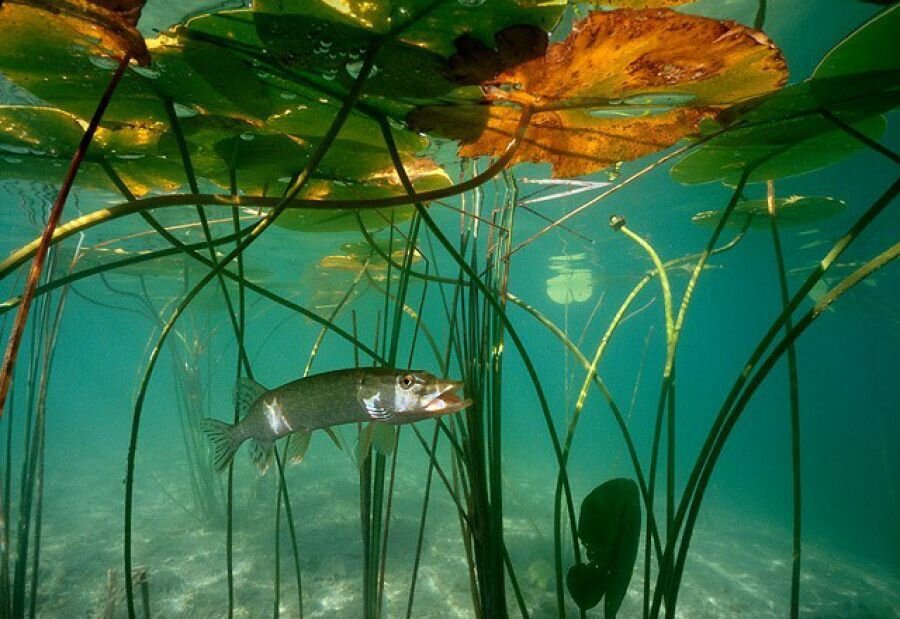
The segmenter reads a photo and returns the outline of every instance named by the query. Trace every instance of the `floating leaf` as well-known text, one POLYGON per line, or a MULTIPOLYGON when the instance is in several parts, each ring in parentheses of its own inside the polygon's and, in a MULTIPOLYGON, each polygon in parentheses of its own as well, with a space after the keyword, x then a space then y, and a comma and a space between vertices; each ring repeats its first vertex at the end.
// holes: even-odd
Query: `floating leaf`
POLYGON ((497 155, 507 148, 524 107, 533 111, 523 142, 511 162, 531 161, 552 163, 554 176, 572 176, 590 173, 622 160, 633 159, 659 150, 696 131, 698 123, 727 106, 780 88, 786 78, 786 67, 779 51, 763 34, 733 22, 719 21, 662 9, 595 12, 578 24, 564 42, 548 46, 545 53, 535 56, 534 48, 542 49, 540 34, 526 28, 507 29, 496 36, 496 50, 481 49, 464 39, 456 59, 449 61, 462 82, 469 84, 473 75, 482 77, 483 98, 466 105, 424 106, 407 118, 414 127, 461 140, 460 156, 497 155), (484 75, 491 68, 496 75, 484 75))
POLYGON ((143 64, 147 64, 149 56, 142 36, 136 27, 145 0, 55 0, 51 3, 36 1, 8 0, 0 4, 0 21, 4 27, 4 36, 16 39, 33 38, 42 43, 46 34, 57 35, 61 33, 98 53, 118 59, 126 54, 143 64))
MULTIPOLYGON (((83 133, 82 121, 70 114, 53 108, 21 106, 0 106, 0 155, 9 165, 0 166, 0 178, 7 179, 27 180, 57 184, 61 182, 83 133)), ((83 189, 98 189, 113 192, 117 189, 101 164, 104 162, 120 176, 133 194, 142 196, 152 189, 173 191, 184 182, 183 170, 177 162, 157 155, 147 149, 145 140, 156 141, 154 130, 144 127, 116 126, 99 129, 76 178, 76 184, 83 189)))
POLYGON ((546 282, 546 291, 551 300, 557 304, 566 305, 585 302, 593 296, 593 274, 588 270, 575 270, 570 272, 560 274, 550 278, 546 282))
POLYGON ((551 300, 558 304, 565 305, 584 302, 590 299, 593 295, 593 288, 594 276, 591 270, 581 266, 587 255, 581 254, 554 256, 549 259, 548 268, 557 274, 546 280, 546 291, 551 300))
POLYGON ((695 0, 590 0, 590 4, 612 8, 630 8, 634 9, 657 8, 661 8, 675 6, 692 3, 695 0))
POLYGON ((750 170, 748 182, 758 182, 802 174, 825 167, 865 148, 865 144, 822 115, 821 111, 824 106, 837 118, 871 139, 876 139, 885 131, 886 121, 879 115, 900 103, 900 60, 893 50, 893 37, 900 26, 900 9, 893 7, 875 17, 831 50, 822 61, 811 79, 784 89, 751 109, 741 111, 730 119, 731 129, 714 138, 675 165, 671 171, 673 178, 684 183, 700 183, 721 180, 733 185, 745 170, 750 170))
POLYGON ((572 566, 567 575, 567 584, 571 595, 582 610, 592 608, 605 596, 605 618, 614 618, 624 599, 631 577, 637 552, 641 527, 641 513, 638 487, 634 481, 623 477, 605 482, 590 492, 582 502, 578 524, 578 536, 586 550, 587 564, 572 566))
MULTIPOLYGON (((371 173, 357 181, 335 182, 314 181, 307 184, 297 197, 302 198, 328 200, 331 206, 328 210, 288 209, 275 221, 276 225, 294 230, 327 231, 358 230, 357 213, 362 218, 366 229, 378 229, 410 219, 415 211, 413 206, 376 209, 365 209, 358 211, 341 208, 341 202, 383 198, 403 194, 402 186, 393 166, 371 173)), ((447 187, 452 183, 446 173, 431 160, 416 159, 404 165, 410 179, 418 191, 428 191, 447 187)))
MULTIPOLYGON (((866 73, 876 74, 881 73, 887 78, 894 77, 892 81, 886 81, 887 86, 897 87, 897 79, 900 75, 900 56, 889 51, 895 49, 897 32, 900 27, 900 5, 895 5, 879 13, 840 42, 825 55, 813 72, 813 79, 817 80, 866 73)), ((886 84, 876 84, 882 87, 886 84)))
MULTIPOLYGON (((779 226, 797 226, 811 224, 829 218, 842 212, 847 205, 844 201, 829 197, 813 197, 792 196, 776 200, 776 213, 779 226)), ((741 201, 735 208, 726 225, 732 227, 743 227, 748 217, 752 218, 750 224, 751 228, 770 228, 767 199, 741 201)), ((722 212, 717 210, 698 212, 691 220, 698 225, 713 226, 719 222, 722 212)))
MULTIPOLYGON (((368 242, 346 243, 341 246, 341 254, 325 256, 318 262, 318 266, 325 269, 330 269, 357 272, 368 263, 367 268, 372 271, 383 271, 387 269, 387 262, 382 258, 381 253, 388 255, 394 263, 401 264, 406 258, 407 248, 406 243, 395 238, 392 249, 388 241, 375 241, 379 251, 374 250, 368 242)), ((423 257, 419 249, 413 249, 411 259, 411 265, 419 262, 423 257)))
POLYGON ((386 34, 399 23, 404 24, 399 40, 403 44, 422 48, 444 57, 453 53, 455 39, 465 33, 489 43, 495 32, 512 25, 532 25, 544 31, 550 31, 560 18, 566 3, 559 0, 492 0, 485 2, 459 0, 440 2, 429 0, 383 0, 379 2, 368 0, 341 0, 337 2, 324 0, 259 0, 253 3, 254 10, 282 18, 292 15, 338 28, 342 26, 355 29, 358 42, 357 49, 363 46, 368 39, 364 33, 368 32, 370 37, 386 34))

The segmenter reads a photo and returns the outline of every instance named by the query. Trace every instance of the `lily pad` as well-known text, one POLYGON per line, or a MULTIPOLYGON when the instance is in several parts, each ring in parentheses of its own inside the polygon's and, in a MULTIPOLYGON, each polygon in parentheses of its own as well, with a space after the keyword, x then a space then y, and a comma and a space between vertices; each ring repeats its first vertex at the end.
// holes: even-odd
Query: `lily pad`
POLYGON ((867 147, 864 143, 838 126, 822 114, 823 107, 841 121, 871 139, 877 139, 885 131, 886 121, 879 115, 900 103, 900 64, 891 38, 900 26, 900 11, 893 7, 875 17, 830 51, 816 70, 811 79, 782 90, 754 107, 740 111, 727 120, 732 128, 712 139, 675 165, 671 172, 673 178, 684 183, 702 183, 719 180, 733 185, 744 171, 749 171, 748 182, 759 182, 807 173, 830 165, 867 147))
MULTIPOLYGON (((813 197, 791 196, 783 199, 776 199, 776 213, 779 226, 806 226, 842 213, 846 206, 844 201, 829 197, 813 197)), ((744 226, 748 217, 752 218, 750 224, 750 228, 769 228, 768 204, 765 199, 743 201, 736 205, 733 212, 726 225, 735 228, 744 226)), ((715 226, 721 218, 721 210, 701 211, 691 218, 694 223, 704 226, 715 226)))
POLYGON ((618 478, 606 482, 597 487, 586 496, 581 505, 578 524, 578 536, 586 551, 587 564, 572 566, 567 575, 567 583, 570 594, 582 610, 589 610, 605 597, 604 612, 606 617, 610 619, 615 617, 625 596, 632 574, 637 552, 641 527, 641 512, 638 486, 634 481, 624 478, 618 478))
MULTIPOLYGON (((50 107, 0 106, 0 155, 8 165, 0 165, 0 178, 44 182, 59 184, 63 178, 83 133, 82 121, 71 114, 50 107)), ((134 195, 141 196, 152 190, 174 190, 184 182, 184 172, 176 162, 149 151, 141 144, 153 131, 143 127, 120 127, 99 129, 76 178, 76 185, 83 189, 96 189, 115 192, 115 186, 101 165, 103 161, 116 171, 134 195)))
POLYGON ((701 119, 715 116, 722 108, 779 88, 786 80, 786 67, 780 52, 763 34, 736 23, 677 13, 666 9, 596 11, 574 27, 566 41, 546 46, 546 34, 519 27, 497 33, 495 48, 480 51, 465 40, 451 65, 467 84, 473 75, 481 75, 482 99, 465 104, 420 107, 407 118, 415 128, 461 140, 460 156, 498 155, 507 148, 524 109, 531 110, 530 124, 511 163, 527 161, 552 163, 554 176, 573 176, 591 173, 620 161, 632 159, 660 150, 697 131, 701 119), (485 75, 485 68, 493 68, 493 75, 485 75))
MULTIPOLYGON (((353 243, 346 243, 341 246, 342 253, 323 257, 318 263, 320 268, 357 272, 368 262, 368 269, 377 272, 386 270, 388 266, 387 262, 366 241, 353 243)), ((375 241, 380 251, 390 256, 393 262, 400 264, 405 260, 407 249, 406 243, 395 238, 392 249, 389 242, 385 240, 375 241)), ((422 260, 423 256, 418 249, 413 249, 411 261, 413 265, 422 260)))

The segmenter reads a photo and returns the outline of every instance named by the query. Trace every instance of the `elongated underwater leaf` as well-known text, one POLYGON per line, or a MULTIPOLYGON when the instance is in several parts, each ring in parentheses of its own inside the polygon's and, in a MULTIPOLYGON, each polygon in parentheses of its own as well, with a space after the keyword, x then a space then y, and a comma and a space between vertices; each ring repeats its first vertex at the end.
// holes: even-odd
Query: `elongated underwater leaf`
POLYGON ((715 116, 722 108, 779 88, 786 80, 786 67, 779 51, 763 34, 733 22, 723 22, 661 9, 594 12, 574 27, 566 41, 547 46, 545 33, 519 27, 497 33, 494 49, 466 39, 457 41, 458 53, 450 62, 460 82, 466 84, 479 77, 483 96, 466 104, 456 103, 423 107, 410 114, 408 121, 418 129, 461 140, 460 156, 498 155, 507 147, 523 109, 532 110, 531 122, 511 163, 528 161, 552 163, 554 176, 582 175, 665 148, 696 130, 701 119, 715 116))

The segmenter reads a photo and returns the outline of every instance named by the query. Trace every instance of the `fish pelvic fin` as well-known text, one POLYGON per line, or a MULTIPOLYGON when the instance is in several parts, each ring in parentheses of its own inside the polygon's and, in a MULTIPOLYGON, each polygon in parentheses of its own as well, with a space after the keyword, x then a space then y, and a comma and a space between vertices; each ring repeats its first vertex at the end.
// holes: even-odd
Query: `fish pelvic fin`
POLYGON ((264 475, 270 467, 273 456, 274 443, 271 441, 261 441, 254 438, 250 444, 250 458, 259 471, 260 475, 264 475))
POLYGON ((243 418, 248 412, 253 403, 268 391, 265 387, 253 380, 247 377, 241 377, 235 387, 235 394, 234 392, 235 403, 240 418, 243 418))
POLYGON ((304 458, 309 446, 311 437, 311 432, 299 431, 290 435, 288 439, 287 456, 290 464, 299 464, 304 458))
POLYGON ((207 418, 201 421, 200 428, 209 439, 213 448, 214 469, 218 472, 225 470, 233 458, 235 453, 245 439, 238 430, 236 426, 215 419, 207 418))

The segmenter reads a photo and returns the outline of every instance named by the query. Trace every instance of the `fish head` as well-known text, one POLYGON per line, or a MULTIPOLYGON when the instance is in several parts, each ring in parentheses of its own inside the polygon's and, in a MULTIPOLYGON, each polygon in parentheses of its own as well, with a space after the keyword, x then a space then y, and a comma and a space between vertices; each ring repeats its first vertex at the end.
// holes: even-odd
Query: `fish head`
POLYGON ((455 392, 464 385, 461 381, 439 378, 427 372, 419 370, 396 370, 382 376, 381 380, 370 383, 365 393, 360 392, 360 400, 370 417, 376 420, 394 424, 408 423, 428 418, 457 412, 471 405, 472 401, 459 396, 455 392))

